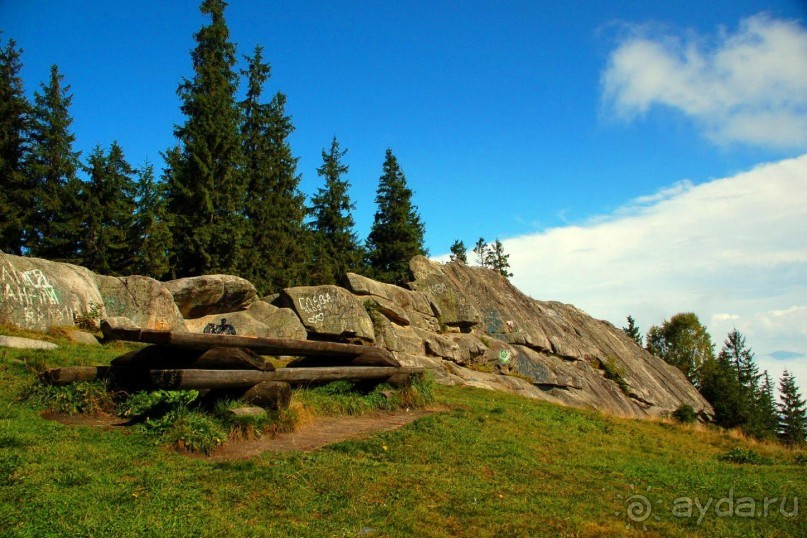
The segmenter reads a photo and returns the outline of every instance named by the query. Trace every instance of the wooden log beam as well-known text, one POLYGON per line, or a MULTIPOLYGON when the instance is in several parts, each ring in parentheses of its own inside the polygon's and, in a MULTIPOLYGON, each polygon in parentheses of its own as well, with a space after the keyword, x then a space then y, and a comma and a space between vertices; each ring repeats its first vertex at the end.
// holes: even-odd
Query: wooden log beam
POLYGON ((379 356, 386 355, 388 360, 396 363, 389 350, 379 347, 332 342, 232 335, 185 333, 142 329, 114 328, 107 327, 105 338, 112 339, 198 349, 207 349, 219 347, 232 347, 249 349, 261 355, 313 356, 328 357, 355 357, 369 353, 379 356))
POLYGON ((423 372, 423 368, 365 367, 323 367, 321 368, 284 368, 271 372, 252 370, 152 370, 150 374, 152 382, 159 387, 170 390, 185 389, 221 389, 250 387, 265 381, 277 381, 295 384, 322 383, 339 380, 361 381, 366 380, 385 380, 398 374, 418 374, 423 372))
POLYGON ((75 366, 71 367, 66 367, 50 369, 40 374, 40 380, 44 383, 51 385, 62 386, 77 382, 92 381, 105 378, 109 372, 110 368, 103 366, 75 366))
POLYGON ((232 348, 192 349, 168 346, 152 345, 123 355, 112 360, 111 365, 115 367, 126 368, 135 368, 147 370, 160 369, 217 369, 227 370, 250 369, 271 371, 275 369, 273 365, 248 349, 232 348))

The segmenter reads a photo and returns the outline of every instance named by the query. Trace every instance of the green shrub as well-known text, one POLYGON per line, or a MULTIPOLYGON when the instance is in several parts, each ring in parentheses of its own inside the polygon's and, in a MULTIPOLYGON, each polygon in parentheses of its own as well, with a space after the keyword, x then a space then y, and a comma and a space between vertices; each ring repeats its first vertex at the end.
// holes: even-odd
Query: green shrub
POLYGON ((685 404, 681 404, 676 410, 672 412, 671 416, 678 422, 684 424, 693 423, 697 421, 698 415, 692 406, 685 404))
POLYGON ((228 438, 237 439, 249 439, 260 438, 265 434, 273 435, 294 431, 299 421, 296 411, 292 409, 272 410, 267 409, 265 414, 256 416, 237 416, 229 412, 233 409, 250 405, 238 400, 220 400, 215 404, 214 414, 228 430, 228 438))
POLYGON ((64 386, 55 386, 36 381, 21 398, 31 403, 34 407, 51 411, 56 413, 77 414, 95 414, 115 411, 114 395, 109 392, 106 384, 101 381, 91 381, 74 383, 64 386))
POLYGON ((614 381, 625 395, 630 395, 630 385, 625 381, 624 376, 625 374, 623 369, 617 364, 613 358, 610 358, 602 363, 602 368, 605 374, 605 378, 614 381))
POLYGON ((793 463, 796 465, 807 465, 807 454, 796 454, 793 459, 793 463))
POLYGON ((722 461, 740 464, 745 464, 764 465, 772 463, 772 459, 761 455, 751 449, 735 448, 717 458, 722 461))
POLYGON ((152 434, 159 436, 159 442, 166 444, 180 451, 193 452, 208 454, 226 439, 226 432, 220 423, 208 414, 199 410, 189 409, 183 406, 171 411, 158 420, 153 421, 148 420, 144 423, 147 431, 152 434))
POLYGON ((98 330, 100 321, 102 314, 103 304, 100 303, 90 302, 88 311, 85 313, 74 314, 74 324, 79 328, 83 330, 92 331, 98 330))
POLYGON ((186 407, 198 399, 199 392, 195 390, 175 391, 158 390, 150 392, 146 391, 136 393, 119 405, 117 412, 119 416, 137 419, 145 419, 149 417, 158 418, 181 406, 186 407))

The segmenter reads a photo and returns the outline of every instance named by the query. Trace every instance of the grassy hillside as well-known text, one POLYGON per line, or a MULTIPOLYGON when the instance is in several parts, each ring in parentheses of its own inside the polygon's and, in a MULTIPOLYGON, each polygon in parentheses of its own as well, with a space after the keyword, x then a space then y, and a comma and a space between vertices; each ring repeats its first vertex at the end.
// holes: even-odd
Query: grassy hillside
POLYGON ((771 444, 760 444, 703 426, 682 426, 661 422, 624 420, 482 390, 441 387, 437 392, 438 403, 450 409, 422 419, 399 430, 378 434, 362 441, 338 443, 312 453, 265 454, 249 461, 218 463, 173 452, 129 427, 67 426, 41 418, 39 412, 17 398, 34 380, 32 366, 105 363, 127 348, 117 345, 101 348, 73 345, 49 352, 0 349, 0 535, 5 536, 410 536, 807 536, 806 507, 795 504, 807 498, 806 454, 771 444), (749 455, 761 457, 762 464, 734 463, 720 458, 730 453, 740 460, 749 455))

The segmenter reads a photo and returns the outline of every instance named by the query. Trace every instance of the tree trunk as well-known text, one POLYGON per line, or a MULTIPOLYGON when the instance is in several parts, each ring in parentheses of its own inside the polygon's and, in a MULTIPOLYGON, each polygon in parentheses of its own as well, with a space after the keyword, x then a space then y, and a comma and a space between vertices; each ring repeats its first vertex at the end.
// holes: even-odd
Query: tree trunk
POLYGON ((292 393, 291 387, 289 383, 276 381, 265 381, 255 385, 244 393, 241 399, 249 403, 263 408, 279 410, 288 409, 291 401, 292 393))

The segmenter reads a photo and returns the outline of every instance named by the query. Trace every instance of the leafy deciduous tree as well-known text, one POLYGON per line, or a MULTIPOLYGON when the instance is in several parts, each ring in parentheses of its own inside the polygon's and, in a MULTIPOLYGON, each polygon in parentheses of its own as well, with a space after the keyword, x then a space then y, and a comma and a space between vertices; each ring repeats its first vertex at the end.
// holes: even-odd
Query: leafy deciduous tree
POLYGON ((679 313, 664 321, 662 326, 652 326, 646 336, 646 348, 663 359, 668 363, 679 368, 696 387, 700 386, 699 374, 703 364, 714 359, 714 351, 710 335, 694 313, 679 313))

